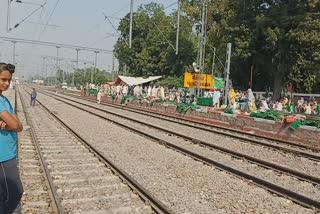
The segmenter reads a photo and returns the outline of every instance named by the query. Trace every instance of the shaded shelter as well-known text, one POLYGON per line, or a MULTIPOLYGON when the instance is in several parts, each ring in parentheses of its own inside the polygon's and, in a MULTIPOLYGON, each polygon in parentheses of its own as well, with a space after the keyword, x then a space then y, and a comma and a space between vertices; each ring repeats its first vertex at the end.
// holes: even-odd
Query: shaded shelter
POLYGON ((117 85, 124 83, 130 86, 133 86, 140 85, 154 81, 159 79, 163 77, 161 76, 152 76, 147 78, 137 77, 119 76, 118 76, 114 84, 117 85))

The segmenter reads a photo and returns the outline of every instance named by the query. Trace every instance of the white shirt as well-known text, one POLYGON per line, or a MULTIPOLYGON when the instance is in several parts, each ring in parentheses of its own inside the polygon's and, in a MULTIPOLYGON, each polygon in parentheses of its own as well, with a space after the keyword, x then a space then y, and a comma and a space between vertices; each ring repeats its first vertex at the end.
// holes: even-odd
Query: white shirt
POLYGON ((214 94, 213 98, 214 96, 214 101, 216 102, 220 99, 221 93, 220 91, 216 91, 215 90, 214 94))
POLYGON ((124 86, 122 92, 125 94, 129 93, 128 92, 128 87, 126 86, 124 86))

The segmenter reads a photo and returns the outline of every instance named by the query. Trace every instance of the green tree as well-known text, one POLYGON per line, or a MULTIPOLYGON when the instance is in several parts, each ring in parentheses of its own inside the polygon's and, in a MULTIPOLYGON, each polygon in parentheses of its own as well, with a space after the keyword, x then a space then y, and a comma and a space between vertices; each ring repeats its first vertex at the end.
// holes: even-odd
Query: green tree
POLYGON ((180 46, 180 55, 175 55, 176 20, 176 14, 166 15, 163 9, 163 7, 155 3, 151 3, 149 4, 140 6, 138 10, 134 15, 132 44, 132 48, 130 50, 128 46, 129 18, 129 14, 124 17, 120 22, 119 29, 121 35, 115 46, 115 52, 120 65, 120 70, 123 70, 124 65, 127 65, 130 75, 135 76, 141 76, 162 75, 164 76, 183 75, 185 65, 192 64, 195 55, 192 41, 190 41, 190 36, 192 36, 192 24, 186 16, 182 16, 181 21, 180 46))
POLYGON ((182 76, 179 77, 175 76, 171 76, 167 77, 157 82, 156 85, 157 85, 169 88, 183 88, 184 84, 184 77, 182 76))
MULTIPOLYGON (((297 92, 307 92, 311 93, 313 87, 316 83, 316 75, 319 71, 319 60, 317 61, 316 57, 319 53, 319 39, 320 34, 319 27, 319 0, 303 1, 298 0, 282 1, 249 0, 245 1, 250 8, 250 10, 241 10, 244 6, 239 1, 237 12, 232 22, 233 26, 241 26, 229 28, 232 33, 232 40, 235 45, 234 57, 238 66, 237 60, 244 56, 243 63, 248 68, 250 62, 254 67, 259 90, 265 84, 272 84, 274 95, 274 100, 279 100, 282 88, 288 84, 292 84, 297 92), (246 17, 240 24, 241 17, 246 17), (245 15, 251 10, 253 12, 249 15, 245 15), (252 14, 255 18, 251 18, 252 14)), ((241 66, 236 67, 241 68, 241 66)))
MULTIPOLYGON (((91 68, 81 69, 76 70, 74 73, 74 80, 75 86, 85 85, 86 84, 91 82, 91 73, 93 73, 93 83, 97 85, 105 84, 107 82, 111 82, 112 80, 112 75, 104 70, 99 70, 98 68, 94 69, 92 66, 91 68)), ((68 73, 68 84, 71 85, 72 79, 72 73, 68 73)))
MULTIPOLYGON (((216 53, 222 63, 216 63, 214 74, 218 76, 224 76, 224 61, 227 43, 231 42, 233 46, 232 51, 231 76, 235 87, 246 89, 250 86, 250 67, 254 67, 253 90, 264 90, 272 87, 274 94, 274 99, 278 101, 282 89, 288 84, 292 84, 295 92, 320 92, 320 0, 310 0, 306 1, 298 0, 216 0, 209 2, 207 10, 208 18, 206 24, 205 73, 211 73, 214 46, 216 49, 216 53)), ((185 70, 190 70, 191 63, 197 60, 197 52, 198 36, 201 32, 201 13, 202 3, 198 0, 182 0, 182 8, 183 12, 181 24, 180 45, 179 55, 177 57, 174 50, 176 26, 175 27, 176 13, 167 16, 163 11, 163 7, 155 3, 141 6, 134 15, 133 40, 132 50, 128 48, 129 14, 121 20, 119 28, 121 35, 115 47, 116 55, 120 63, 120 70, 125 64, 129 69, 129 74, 135 76, 162 75, 166 77, 174 76, 181 77, 185 70)))

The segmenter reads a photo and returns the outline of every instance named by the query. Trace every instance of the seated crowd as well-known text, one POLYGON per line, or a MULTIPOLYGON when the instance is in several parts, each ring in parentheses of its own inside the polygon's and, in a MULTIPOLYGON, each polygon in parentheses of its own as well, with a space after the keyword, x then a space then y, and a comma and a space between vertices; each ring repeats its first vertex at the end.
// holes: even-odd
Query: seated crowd
POLYGON ((320 115, 320 103, 317 102, 315 98, 305 97, 306 98, 301 97, 301 99, 293 102, 290 96, 284 96, 281 100, 277 102, 272 102, 271 97, 266 94, 265 96, 261 95, 256 97, 253 93, 251 89, 243 92, 239 90, 234 91, 231 87, 228 94, 228 102, 230 106, 233 110, 254 112, 256 111, 263 112, 270 109, 270 110, 281 111, 287 113, 300 113, 312 115, 320 115))
MULTIPOLYGON (((246 112, 263 112, 270 109, 270 110, 281 111, 287 113, 302 113, 311 115, 320 115, 320 102, 318 103, 315 98, 303 97, 295 102, 292 101, 289 96, 284 96, 280 101, 276 102, 271 101, 271 97, 267 94, 263 95, 262 94, 255 96, 250 88, 246 91, 236 90, 230 87, 227 95, 228 105, 235 113, 246 112)), ((105 95, 110 96, 114 95, 116 100, 118 100, 125 96, 134 96, 143 100, 143 102, 152 102, 161 99, 165 102, 171 101, 177 103, 189 103, 196 104, 196 97, 191 94, 189 90, 179 89, 168 89, 167 87, 146 85, 144 88, 142 85, 134 86, 129 86, 125 84, 117 85, 107 85, 98 87, 98 97, 105 95)), ((220 89, 215 89, 204 93, 204 97, 213 99, 213 106, 215 109, 226 108, 226 106, 221 106, 223 93, 220 89)))

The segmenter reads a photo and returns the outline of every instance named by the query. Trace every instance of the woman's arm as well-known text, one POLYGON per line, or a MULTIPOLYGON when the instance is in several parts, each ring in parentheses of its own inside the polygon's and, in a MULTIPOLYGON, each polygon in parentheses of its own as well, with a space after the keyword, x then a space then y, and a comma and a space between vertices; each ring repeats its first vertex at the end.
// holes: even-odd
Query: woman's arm
POLYGON ((6 124, 6 126, 4 126, 4 130, 19 132, 22 131, 23 127, 21 123, 16 114, 11 114, 7 111, 4 111, 0 113, 0 117, 6 124))

